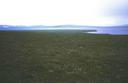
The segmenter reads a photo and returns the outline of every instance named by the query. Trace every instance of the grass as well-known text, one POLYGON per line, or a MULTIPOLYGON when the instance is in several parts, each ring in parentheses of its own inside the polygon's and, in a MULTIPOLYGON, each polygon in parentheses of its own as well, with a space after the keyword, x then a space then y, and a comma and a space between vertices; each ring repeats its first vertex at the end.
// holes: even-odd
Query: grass
POLYGON ((68 32, 67 30, 65 34, 65 32, 45 31, 0 31, 0 83, 127 83, 128 81, 128 36, 101 35, 94 35, 82 33, 76 31, 74 32, 68 32))

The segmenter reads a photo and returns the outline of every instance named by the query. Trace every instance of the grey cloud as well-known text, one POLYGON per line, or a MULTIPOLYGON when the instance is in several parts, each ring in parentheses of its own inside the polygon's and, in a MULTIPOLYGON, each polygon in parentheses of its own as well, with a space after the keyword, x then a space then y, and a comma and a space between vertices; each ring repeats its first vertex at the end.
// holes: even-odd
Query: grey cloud
POLYGON ((122 17, 123 18, 128 17, 128 3, 124 2, 125 3, 120 4, 122 3, 119 4, 113 3, 113 5, 108 7, 105 12, 107 14, 105 15, 116 17, 122 17))

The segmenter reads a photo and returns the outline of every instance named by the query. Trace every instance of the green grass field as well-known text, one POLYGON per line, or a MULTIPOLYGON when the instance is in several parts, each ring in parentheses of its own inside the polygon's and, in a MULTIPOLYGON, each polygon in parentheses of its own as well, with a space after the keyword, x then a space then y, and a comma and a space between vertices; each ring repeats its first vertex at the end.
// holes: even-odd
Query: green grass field
POLYGON ((128 83, 128 36, 100 35, 93 35, 89 34, 81 33, 82 31, 69 32, 67 31, 65 32, 45 31, 0 31, 0 83, 128 83))

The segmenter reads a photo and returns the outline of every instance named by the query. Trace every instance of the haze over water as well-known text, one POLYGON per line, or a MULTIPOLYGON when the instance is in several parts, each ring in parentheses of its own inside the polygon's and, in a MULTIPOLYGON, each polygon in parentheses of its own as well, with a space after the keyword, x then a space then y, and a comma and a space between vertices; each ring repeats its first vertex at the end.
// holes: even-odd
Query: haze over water
POLYGON ((6 26, 0 26, 0 30, 9 31, 13 31, 11 30, 16 31, 18 31, 23 30, 21 31, 26 30, 37 30, 35 31, 40 30, 57 30, 55 31, 62 30, 70 30, 68 31, 73 30, 80 30, 84 31, 85 29, 85 33, 94 34, 103 34, 118 35, 128 35, 128 26, 113 26, 109 27, 111 26, 107 27, 103 27, 99 26, 101 27, 96 26, 98 27, 94 26, 81 26, 69 25, 55 26, 8 26, 4 25, 6 26))

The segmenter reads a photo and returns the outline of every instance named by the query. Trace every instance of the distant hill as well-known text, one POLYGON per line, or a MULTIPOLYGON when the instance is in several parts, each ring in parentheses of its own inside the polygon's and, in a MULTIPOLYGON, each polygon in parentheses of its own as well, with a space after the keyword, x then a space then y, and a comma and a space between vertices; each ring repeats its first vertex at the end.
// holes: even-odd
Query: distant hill
POLYGON ((32 26, 34 25, 28 26, 23 26, 17 25, 19 26, 15 25, 0 25, 0 30, 38 30, 51 29, 80 29, 78 28, 83 29, 89 29, 102 28, 128 28, 128 25, 112 26, 88 26, 74 25, 63 25, 49 26, 40 25, 36 25, 32 26))

